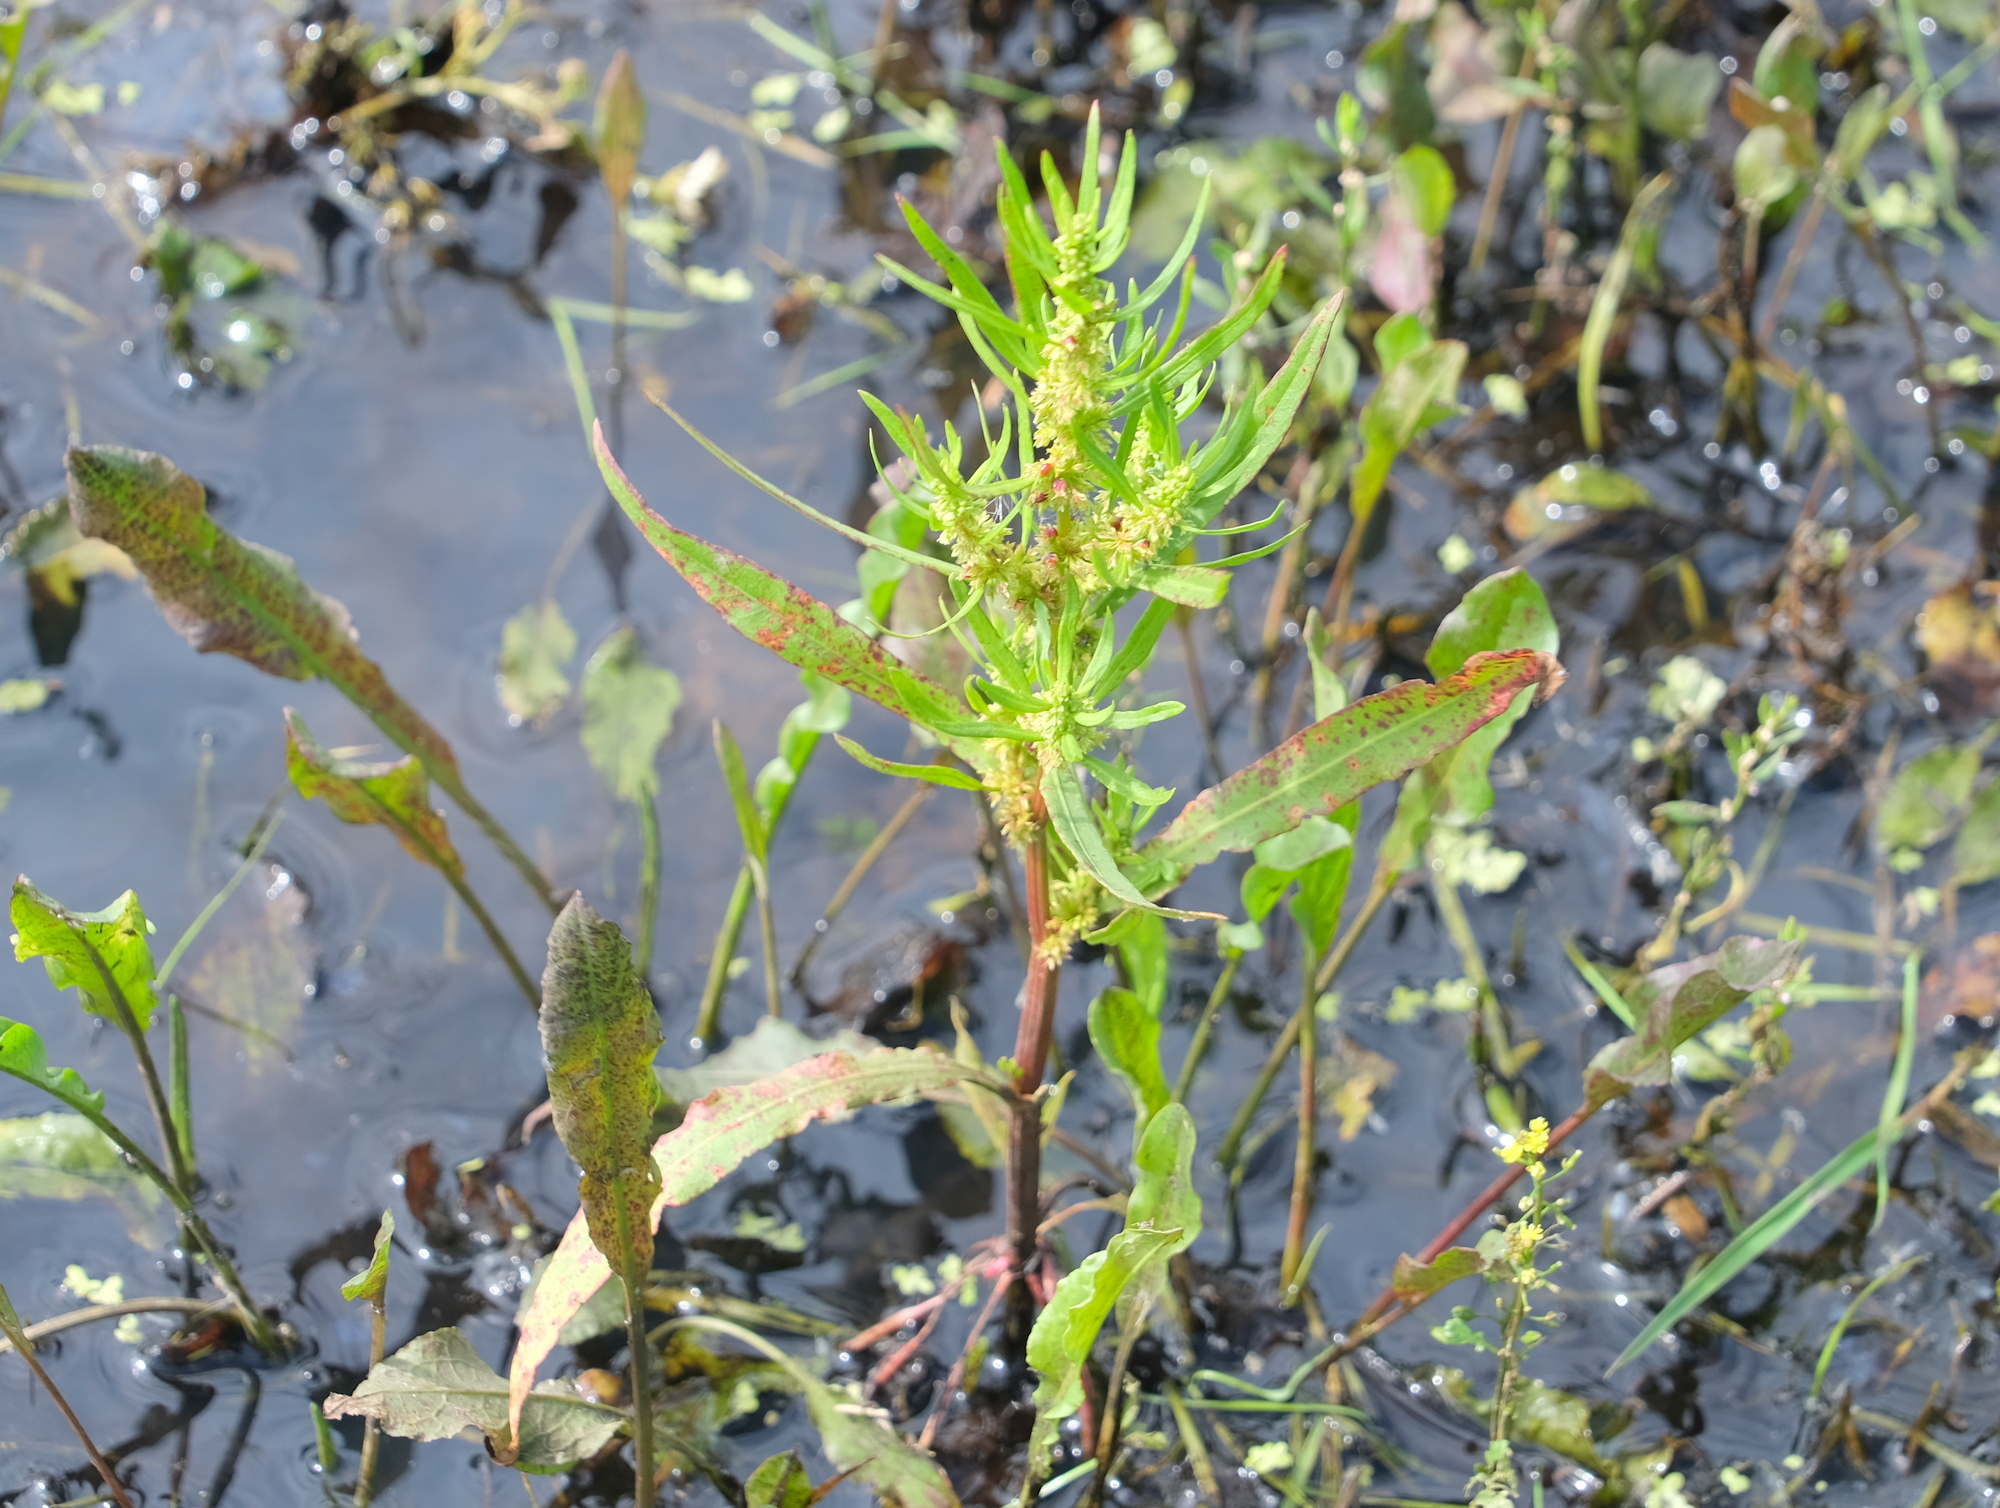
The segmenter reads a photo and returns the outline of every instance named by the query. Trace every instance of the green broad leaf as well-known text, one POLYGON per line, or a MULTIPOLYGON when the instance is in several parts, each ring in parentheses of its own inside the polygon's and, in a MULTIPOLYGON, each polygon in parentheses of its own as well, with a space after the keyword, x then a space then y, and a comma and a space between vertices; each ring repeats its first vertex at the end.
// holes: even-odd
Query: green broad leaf
POLYGON ((1294 873, 1335 850, 1352 846, 1352 833, 1349 828, 1326 817, 1308 817, 1293 829, 1257 844, 1254 851, 1257 864, 1279 872, 1294 873))
POLYGON ((1248 921, 1253 924, 1263 922, 1297 877, 1294 871, 1276 869, 1260 864, 1252 864, 1245 872, 1239 886, 1239 897, 1248 921))
POLYGON ((1690 141, 1704 137, 1708 133, 1710 117, 1723 80, 1716 57, 1705 53, 1685 54, 1662 42, 1653 42, 1642 51, 1638 65, 1638 92, 1642 124, 1649 130, 1672 139, 1690 141))
POLYGON ((1204 610, 1218 606, 1227 594, 1229 577, 1227 572, 1195 565, 1166 565, 1149 567, 1136 574, 1135 582, 1154 595, 1181 606, 1204 610))
POLYGON ((1887 83, 1877 83, 1856 100, 1843 117, 1837 130, 1834 145, 1826 160, 1827 170, 1836 181, 1844 183, 1856 176, 1868 154, 1888 128, 1892 110, 1892 91, 1887 83))
POLYGON ((72 1201, 105 1196, 118 1209, 132 1240, 148 1247, 166 1234, 158 1221, 162 1194, 136 1170, 113 1141, 85 1116, 47 1111, 37 1116, 0 1120, 0 1200, 23 1198, 72 1201))
POLYGON ((1798 181, 1798 172, 1789 159, 1787 132, 1777 125, 1758 125, 1747 134, 1737 149, 1733 164, 1734 183, 1739 204, 1747 211, 1761 214, 1791 193, 1798 181))
POLYGON ((366 1300, 373 1304, 380 1304, 385 1296, 389 1270, 391 1243, 395 1228, 393 1212, 385 1209, 375 1237, 371 1259, 367 1267, 342 1284, 340 1291, 343 1299, 349 1301, 366 1300))
POLYGON ((91 1088, 73 1068, 53 1069, 48 1063, 45 1045, 37 1032, 27 1024, 0 1017, 0 1071, 11 1075, 48 1094, 92 1119, 103 1116, 104 1094, 91 1088))
POLYGON ((608 637, 587 662, 582 679, 584 712, 580 738, 591 764, 619 800, 639 806, 651 802, 659 787, 655 763, 682 700, 682 686, 673 672, 649 662, 635 630, 623 626, 608 637))
POLYGON ((888 1508, 959 1508, 959 1502, 943 1469, 936 1461, 876 1416, 857 1407, 855 1399, 847 1392, 812 1378, 797 1378, 821 1448, 835 1468, 870 1490, 874 1501, 888 1508))
POLYGON ((1816 39, 1814 26, 1789 13, 1778 22, 1761 46, 1752 74, 1752 85, 1767 101, 1785 100, 1792 109, 1802 111, 1809 118, 1817 113, 1819 89, 1817 62, 1824 50, 1816 39))
POLYGON ((1434 344, 1434 338, 1419 316, 1413 313, 1405 312, 1393 315, 1378 327, 1373 338, 1373 346, 1379 370, 1385 374, 1434 344))
POLYGON ((1336 814, 1335 823, 1349 833, 1350 842, 1311 861, 1298 873, 1298 889, 1291 903, 1292 915, 1300 927, 1314 958, 1322 957, 1331 946, 1337 933, 1353 864, 1354 852, 1351 837, 1360 820, 1359 802, 1355 800, 1336 814))
POLYGON ((1395 461, 1431 421, 1435 407, 1451 405, 1467 358, 1467 347, 1460 341, 1442 341, 1433 343, 1389 369, 1364 406, 1360 419, 1363 453, 1350 481, 1350 505, 1358 528, 1366 525, 1395 461))
POLYGON ((1102 991, 1088 1007, 1088 1031, 1094 1048, 1131 1095, 1136 1110, 1135 1145, 1141 1139, 1150 1120, 1172 1097, 1159 1057, 1160 1021, 1132 991, 1115 986, 1102 991))
POLYGON ((675 528, 647 506, 609 453, 599 430, 592 437, 598 464, 609 490, 645 538, 734 629, 792 663, 862 695, 923 727, 970 722, 969 712, 952 694, 908 669, 827 606, 741 556, 675 528))
POLYGON ((1234 422, 1222 450, 1223 468, 1213 473, 1203 464, 1201 492, 1208 505, 1199 510, 1207 519, 1254 478, 1285 437, 1304 395, 1311 389, 1321 363, 1340 324, 1345 304, 1344 291, 1325 301, 1294 346, 1282 368, 1245 408, 1234 422))
POLYGON ((565 905, 550 933, 540 1019, 553 1121, 562 1143, 581 1170, 580 1200, 594 1243, 615 1271, 641 1276, 651 1263, 654 1202, 660 1190, 660 1173, 649 1154, 652 1116, 660 1095, 652 1064, 663 1039, 658 1013, 634 969, 629 947, 618 927, 597 914, 578 893, 565 905))
POLYGON ((1420 1263, 1405 1254, 1397 1258, 1389 1286, 1396 1298, 1406 1303, 1419 1303, 1466 1277, 1484 1274, 1491 1265, 1478 1251, 1464 1247, 1451 1247, 1442 1252, 1430 1263, 1420 1263))
POLYGON ((117 1023, 121 1017, 115 1002, 121 996, 140 1032, 148 1030, 158 1003, 152 986, 156 971, 146 938, 152 929, 134 893, 128 890, 101 912, 72 912, 44 894, 23 876, 15 880, 10 915, 16 931, 13 941, 17 961, 42 957, 51 982, 58 990, 76 988, 81 1006, 89 1014, 117 1023))
MULTIPOLYGON (((1518 569, 1495 574, 1478 583, 1439 624, 1426 655, 1426 667, 1441 680, 1458 672, 1478 653, 1530 649, 1554 657, 1559 647, 1558 630, 1541 587, 1530 575, 1518 569)), ((1533 702, 1531 694, 1518 694, 1507 709, 1464 740, 1449 756, 1449 771, 1441 771, 1441 785, 1452 815, 1467 823, 1490 811, 1494 799, 1488 773, 1492 756, 1533 702)))
POLYGON ((646 102, 628 49, 620 48, 603 75, 597 99, 591 141, 608 199, 616 213, 622 213, 629 202, 646 133, 646 102))
POLYGON ((1643 484, 1613 469, 1592 463, 1568 463, 1515 493, 1502 518, 1509 535, 1517 541, 1529 541, 1563 525, 1581 521, 1591 512, 1609 512, 1652 507, 1652 498, 1643 484))
POLYGON ((814 1497, 813 1483, 796 1451, 792 1450, 769 1457, 754 1470, 743 1484, 745 1508, 810 1508, 814 1497))
POLYGON ((1151 892, 1160 895, 1224 851, 1246 851, 1299 825, 1309 815, 1330 815, 1377 784, 1396 779, 1458 743, 1510 708, 1521 691, 1536 691, 1544 698, 1562 683, 1563 670, 1553 656, 1537 649, 1473 655, 1459 672, 1433 685, 1411 681, 1358 701, 1306 729, 1196 798, 1136 857, 1151 892))
POLYGON ((1456 197, 1456 186, 1451 170, 1440 152, 1426 144, 1418 144, 1401 153, 1391 166, 1392 184, 1398 189, 1424 235, 1430 237, 1442 234, 1456 197))
POLYGON ((1197 1136, 1185 1107, 1170 1102, 1150 1118, 1135 1159, 1135 1186, 1128 1200, 1126 1228, 1059 1281, 1052 1299, 1037 1318, 1028 1342, 1028 1363, 1040 1376, 1034 1400, 1037 1412, 1029 1449, 1031 1463, 1042 1461, 1061 1421, 1075 1413, 1083 1401, 1082 1373, 1105 1321, 1116 1305, 1128 1318, 1150 1301, 1163 1279, 1168 1259, 1191 1245, 1201 1229, 1200 1202, 1193 1188, 1192 1168, 1197 1136))
POLYGON ((1876 840, 1885 851, 1898 848, 1927 849, 1946 836, 1972 801, 1972 789, 1981 764, 1981 747, 1944 745, 1924 752, 1899 769, 1877 813, 1876 840))
POLYGON ((728 1046, 686 1069, 658 1066, 655 1071, 664 1096, 676 1105, 688 1105, 721 1088, 743 1086, 833 1050, 864 1055, 879 1046, 874 1039, 848 1028, 824 1038, 810 1036, 793 1022, 763 1014, 749 1033, 731 1040, 728 1046))
POLYGON ((898 777, 915 779, 942 786, 973 791, 984 791, 984 786, 976 776, 948 765, 903 763, 880 758, 845 736, 835 735, 837 744, 859 763, 874 771, 898 777))
POLYGON ((1120 868, 1103 837, 1073 765, 1061 762, 1043 773, 1042 791, 1055 831, 1071 855, 1112 895, 1132 906, 1151 909, 1152 905, 1120 868))
POLYGON ((1127 982, 1150 1016, 1157 1020, 1163 1016, 1169 973, 1169 941, 1164 918, 1156 912, 1133 909, 1124 913, 1119 922, 1115 943, 1127 982))
POLYGON ((578 637, 553 599, 544 599, 522 608, 504 624, 497 685, 500 700, 512 723, 540 726, 561 709, 572 688, 566 671, 578 647, 578 637))
POLYGON ((460 794, 456 761, 446 740, 394 691, 378 666, 361 653, 346 608, 306 586, 289 557, 236 538, 208 518, 204 488, 160 455, 111 446, 70 449, 67 458, 69 506, 79 533, 115 544, 136 565, 169 623, 201 653, 228 653, 269 674, 290 680, 324 679, 353 701, 403 750, 419 757, 456 800, 460 794))
MULTIPOLYGON (((488 1367, 461 1332, 446 1328, 421 1335, 372 1369, 352 1395, 329 1394, 322 1407, 327 1419, 374 1419, 387 1434, 418 1441, 445 1440, 476 1431, 501 1455, 515 1449, 516 1437, 508 1422, 508 1384, 488 1367)), ((510 1458, 516 1466, 559 1469, 596 1452, 612 1439, 626 1423, 624 1413, 584 1398, 572 1388, 554 1383, 527 1395, 519 1426, 518 1449, 510 1458)))
POLYGON ((1584 1071, 1586 1101, 1593 1109, 1642 1086, 1666 1084, 1671 1079, 1674 1051, 1757 991, 1775 984, 1795 965, 1799 952, 1798 942, 1729 938, 1717 952, 1654 971, 1630 987, 1624 997, 1640 1022, 1634 1034, 1600 1050, 1584 1071))
POLYGON ((287 737, 286 766, 292 785, 305 800, 321 799, 340 821, 356 825, 381 825, 392 831, 408 854, 449 876, 463 875, 463 865, 450 838, 443 813, 430 805, 429 778, 422 764, 411 756, 383 764, 339 759, 317 743, 295 709, 286 708, 285 715, 287 737))
POLYGON ((1951 850, 1952 879, 1955 884, 1966 887, 2000 877, 2000 781, 1995 781, 1982 790, 1973 801, 1951 850))

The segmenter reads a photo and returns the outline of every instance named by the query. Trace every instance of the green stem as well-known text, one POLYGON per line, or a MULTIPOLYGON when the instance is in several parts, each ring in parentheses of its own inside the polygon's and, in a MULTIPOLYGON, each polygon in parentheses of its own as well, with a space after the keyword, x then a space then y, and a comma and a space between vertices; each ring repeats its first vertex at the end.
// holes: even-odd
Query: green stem
POLYGON ((540 1011, 540 992, 490 914, 471 889, 460 866, 445 863, 439 867, 453 891, 478 923, 499 955, 511 976, 534 1011, 540 1011))
MULTIPOLYGON (((372 1500, 373 1482, 380 1448, 380 1421, 371 1417, 366 1421, 352 1508, 368 1508, 372 1500)), ((377 1292, 371 1296, 371 1329, 370 1372, 380 1365, 386 1352, 386 1302, 383 1293, 377 1292)))
POLYGON ((0 1333, 4 1333, 33 1375, 57 1406, 84 1447, 106 1490, 121 1508, 134 1508, 123 1485, 35 1354, 33 1343, 27 1339, 17 1314, 4 1289, 0 1287, 0 1333))
POLYGON ((260 823, 253 841, 229 879, 207 904, 177 941, 156 974, 153 984, 156 992, 162 990, 187 951, 247 876, 261 857, 284 818, 282 807, 270 812, 269 819, 260 823))
POLYGON ((186 1195, 191 1195, 195 1187, 192 1169, 184 1158, 171 1107, 148 1044, 122 986, 96 946, 80 929, 76 934, 95 967, 113 1011, 112 1019, 133 1049, 161 1144, 164 1149, 176 1184, 186 1195))
POLYGON ((775 937, 775 929, 767 867, 764 863, 752 861, 752 878, 758 907, 768 1014, 775 1019, 782 1014, 775 937))
POLYGON ((1217 1156, 1224 1169, 1233 1169, 1253 1117, 1294 1046, 1298 1043, 1305 1018, 1318 994, 1324 991, 1346 962, 1360 936, 1386 900, 1395 878, 1378 875, 1359 913, 1328 954, 1306 994, 1307 999, 1282 1030, 1245 1101, 1230 1126, 1217 1156))
POLYGON ((1298 1012, 1303 1027, 1299 1035, 1300 1055, 1300 1096, 1296 1153, 1286 1238, 1281 1261, 1280 1291, 1291 1289, 1299 1280, 1316 1169, 1317 1073, 1318 1037, 1310 970, 1304 970, 1301 983, 1302 997, 1298 1012))
POLYGON ((634 1418, 635 1508, 654 1508, 655 1502, 653 1423, 651 1409, 648 1342, 645 1321, 645 1272, 633 1270, 642 1264, 628 1263, 623 1278, 634 1418))
POLYGON ((639 910, 634 966, 642 981, 648 976, 654 946, 661 880, 662 859, 660 825, 655 801, 650 795, 639 806, 643 848, 639 890, 639 910))
POLYGON ((536 897, 553 915, 560 911, 561 903, 552 893, 546 880, 534 863, 513 838, 470 793, 456 769, 429 759, 423 761, 434 782, 448 794, 522 877, 536 897))
POLYGON ((1205 1053, 1215 1020, 1228 995, 1244 955, 1241 951, 1232 951, 1227 958, 1195 1029, 1173 1093, 1175 1102, 1186 1103, 1199 1064, 1205 1053))
POLYGON ((169 1099, 175 1137, 182 1161, 192 1176, 198 1176, 191 1119, 191 1081, 188 1032, 184 1007, 178 996, 168 995, 170 1048, 169 1069, 169 1099))
POLYGON ((721 1008, 728 981, 728 973, 754 893, 754 883, 747 858, 742 865, 715 940, 695 1031, 695 1038, 705 1046, 714 1044, 719 1039, 721 1008))

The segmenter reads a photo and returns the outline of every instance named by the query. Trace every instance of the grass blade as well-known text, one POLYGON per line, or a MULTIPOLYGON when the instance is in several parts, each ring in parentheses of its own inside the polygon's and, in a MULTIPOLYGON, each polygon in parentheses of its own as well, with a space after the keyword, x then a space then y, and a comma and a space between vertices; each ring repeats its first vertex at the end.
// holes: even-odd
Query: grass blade
POLYGON ((1916 1041, 1919 975, 1918 955, 1913 953, 1905 957, 1900 1029, 1896 1051, 1878 1122, 1879 1139, 1876 1151, 1877 1200, 1871 1230, 1879 1228, 1889 1203, 1889 1179, 1888 1158, 1892 1140, 1892 1128, 1903 1110, 1913 1065, 1916 1041))

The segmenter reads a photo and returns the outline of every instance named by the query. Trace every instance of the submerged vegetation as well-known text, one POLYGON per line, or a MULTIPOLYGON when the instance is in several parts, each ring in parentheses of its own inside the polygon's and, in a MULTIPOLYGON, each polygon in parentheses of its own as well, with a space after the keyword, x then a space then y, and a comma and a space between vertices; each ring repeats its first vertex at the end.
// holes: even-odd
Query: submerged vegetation
MULTIPOLYGON (((272 930, 305 925, 279 791, 239 836, 231 875, 162 959, 133 890, 96 912, 15 882, 12 944, 53 989, 9 996, 0 1197, 110 1197, 177 1293, 128 1298, 94 1251, 63 1282, 86 1306, 24 1325, 54 1299, 5 1274, 0 1327, 90 1462, 0 1484, 0 1502, 179 1501, 207 1371, 245 1378, 243 1412, 207 1493, 228 1492, 271 1386, 312 1429, 304 1472, 239 1487, 272 1502, 488 1501, 511 1470, 538 1504, 1417 1503, 1975 1502, 1993 1489, 1994 1210, 1967 1167, 2000 1168, 1994 1018, 2000 783, 1986 771, 2000 680, 1990 496, 1968 526, 1938 490, 2000 456, 1983 204, 2000 22, 1990 4, 1735 9, 1414 1, 1305 17, 1345 39, 1290 83, 1291 134, 1232 137, 1226 109, 1298 47, 1252 5, 884 5, 861 51, 827 8, 707 18, 771 70, 730 80, 739 109, 647 84, 647 65, 514 0, 377 16, 314 5, 264 48, 293 120, 181 158, 107 163, 92 131, 145 92, 90 72, 142 8, 82 20, 30 0, 0 18, 0 200, 108 215, 150 297, 170 390, 238 404, 320 360, 297 272, 208 217, 260 178, 320 174, 310 210, 331 302, 346 236, 404 344, 424 343, 427 277, 496 283, 552 336, 598 482, 532 601, 492 625, 490 718, 529 749, 573 727, 605 830, 565 858, 446 698, 398 690, 415 648, 358 624, 237 505, 285 478, 204 483, 181 447, 67 402, 62 496, 33 500, 0 464, 36 670, 0 681, 0 734, 87 707, 62 670, 100 588, 138 582, 187 644, 328 698, 257 724, 290 790, 443 880, 446 961, 468 963, 491 1022, 453 1021, 454 1051, 482 1055, 532 1009, 546 1087, 448 1181, 430 1140, 396 1149, 410 1229, 376 1209, 292 1260, 289 1300, 256 1247, 258 1148, 200 1146, 190 1018, 264 1054, 340 982, 272 930), (802 345, 823 313, 868 349, 810 379, 795 362, 772 408, 846 402, 868 470, 852 509, 819 508, 755 434, 698 429, 678 333, 754 296, 745 266, 707 266, 733 211, 729 144, 764 215, 774 163, 838 175, 865 260, 836 274, 756 243, 777 288, 760 351, 802 345), (796 669, 803 691, 760 768, 730 725, 768 727, 752 658, 699 685, 634 604, 634 532, 737 634, 796 669), (866 1153, 822 1171, 799 1152, 853 1117, 904 1117, 964 1190, 914 1243, 839 1233, 832 1213, 887 1226, 866 1153), (798 803, 829 738, 867 774, 908 784, 892 819, 820 818, 853 863, 785 969, 798 803), (926 828, 977 880, 822 990, 814 950, 926 828), (111 1320, 185 1407, 111 1447, 47 1338, 111 1320), (608 206, 602 300, 547 293, 548 264, 589 190, 608 206), (588 538, 617 617, 584 660, 556 588, 588 538), (1429 1115, 1447 1128, 1434 1205, 1376 1153, 1429 1115), (1710 1426, 1697 1395, 1722 1358, 1753 1373, 1755 1427, 1710 1426), (410 1442, 478 1441, 479 1487, 426 1476, 410 1442), (717 140, 649 175, 653 104, 717 140), (133 1087, 112 1089, 63 998, 130 1048, 133 1087), (494 199, 535 200, 526 262, 491 253, 494 199), (253 878, 267 934, 229 953, 210 931, 253 878), (315 1313, 304 1279, 331 1258, 353 1317, 315 1313), (1860 898, 1870 930, 1842 926, 1791 880, 1860 898), (697 707, 714 766, 663 759, 697 707), (814 526, 809 555, 765 528, 780 504, 814 526), (415 1324, 390 1299, 409 1263, 430 1285, 415 1324), (385 744, 322 744, 306 716, 374 732, 385 744), (667 472, 652 430, 716 462, 667 472), (703 535, 768 540, 784 572, 703 535), (630 387, 666 415, 640 441, 630 387), (493 965, 458 952, 462 909, 493 965), (836 1260, 838 1282, 778 1280, 836 1260)), ((33 267, 0 267, 9 294, 94 337, 105 320, 33 267)))

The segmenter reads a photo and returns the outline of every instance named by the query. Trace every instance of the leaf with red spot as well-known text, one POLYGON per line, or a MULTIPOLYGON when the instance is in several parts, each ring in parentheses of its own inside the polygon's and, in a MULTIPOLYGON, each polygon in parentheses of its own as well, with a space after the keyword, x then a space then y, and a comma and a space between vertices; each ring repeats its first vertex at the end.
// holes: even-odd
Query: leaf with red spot
POLYGON ((1520 692, 1537 688, 1545 696, 1561 683, 1563 669, 1552 655, 1533 649, 1471 655, 1460 671, 1433 684, 1411 681, 1358 701, 1311 726, 1192 800, 1170 825, 1140 851, 1133 869, 1149 896, 1163 893, 1224 851, 1249 851, 1262 841, 1291 830, 1311 815, 1329 815, 1373 786, 1401 777, 1507 712, 1520 692))

